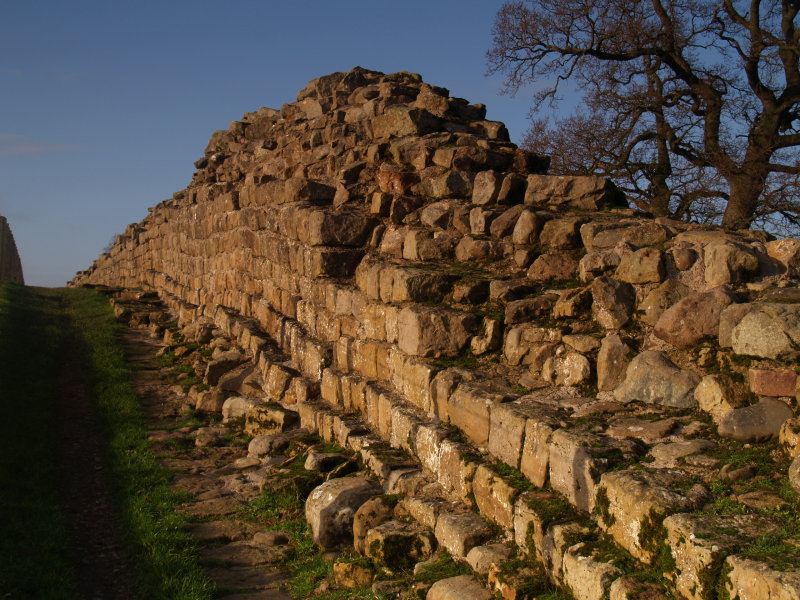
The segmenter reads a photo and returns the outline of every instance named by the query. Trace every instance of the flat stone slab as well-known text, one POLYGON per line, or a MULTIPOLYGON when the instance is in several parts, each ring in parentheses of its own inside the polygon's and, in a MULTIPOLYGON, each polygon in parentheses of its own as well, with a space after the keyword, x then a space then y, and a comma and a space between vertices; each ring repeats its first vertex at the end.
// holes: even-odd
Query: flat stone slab
POLYGON ((201 517, 211 517, 232 514, 240 510, 245 505, 234 497, 224 497, 205 500, 182 506, 179 510, 185 514, 201 517))
POLYGON ((251 525, 245 522, 234 520, 222 520, 199 523, 191 526, 189 530, 192 537, 198 540, 206 542, 225 542, 238 541, 250 538, 253 534, 255 528, 251 525))
POLYGON ((245 567, 232 567, 213 568, 209 570, 209 576, 219 586, 227 589, 243 591, 270 588, 274 589, 278 587, 287 577, 284 573, 272 568, 260 566, 247 566, 245 567))
POLYGON ((230 565, 237 566, 250 566, 270 564, 276 561, 283 552, 279 549, 270 548, 265 546, 259 546, 244 542, 234 542, 223 546, 203 549, 202 554, 204 559, 223 562, 230 565))
POLYGON ((181 491, 197 496, 209 490, 219 486, 218 480, 201 475, 183 474, 177 474, 173 480, 173 487, 181 491))
POLYGON ((291 600, 291 595, 286 592, 279 590, 270 590, 272 589, 253 592, 249 592, 240 594, 228 595, 219 598, 221 600, 291 600))

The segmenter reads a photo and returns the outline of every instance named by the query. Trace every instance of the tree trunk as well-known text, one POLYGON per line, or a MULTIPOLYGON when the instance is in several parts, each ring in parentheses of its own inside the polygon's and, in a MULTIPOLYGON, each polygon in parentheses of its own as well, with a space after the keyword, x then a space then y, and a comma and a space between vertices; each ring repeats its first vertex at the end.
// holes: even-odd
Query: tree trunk
POLYGON ((765 178, 757 173, 739 174, 727 177, 730 188, 728 201, 721 225, 727 229, 748 229, 755 216, 755 212, 758 206, 760 197, 763 191, 765 178))

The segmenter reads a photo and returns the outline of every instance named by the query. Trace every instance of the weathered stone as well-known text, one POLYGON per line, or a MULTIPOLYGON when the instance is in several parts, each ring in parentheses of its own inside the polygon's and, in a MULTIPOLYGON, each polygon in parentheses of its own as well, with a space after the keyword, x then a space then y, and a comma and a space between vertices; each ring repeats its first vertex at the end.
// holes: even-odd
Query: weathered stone
POLYGON ((337 586, 346 589, 351 589, 362 588, 370 585, 374 578, 374 571, 370 568, 358 563, 352 562, 338 561, 333 564, 332 570, 333 578, 337 586))
POLYGON ((725 286, 710 291, 693 294, 682 299, 662 313, 653 331, 654 335, 676 347, 683 348, 693 345, 708 336, 718 337, 720 316, 725 307, 735 302, 731 293, 725 286))
POLYGON ((788 571, 775 568, 766 563, 741 556, 728 556, 722 571, 725 575, 724 587, 731 599, 740 600, 794 600, 800 597, 800 573, 795 569, 788 571))
POLYGON ((476 174, 473 187, 472 198, 472 203, 480 206, 495 203, 497 199, 502 182, 501 177, 494 171, 482 171, 476 174))
POLYGON ((235 350, 230 351, 222 354, 207 364, 205 375, 205 381, 210 386, 216 386, 221 376, 241 364, 246 358, 239 352, 235 350))
POLYGON ((492 596, 490 592, 478 583, 472 575, 462 575, 440 580, 434 583, 426 595, 426 600, 491 600, 492 596))
POLYGON ((477 356, 499 349, 502 344, 503 338, 503 326, 501 322, 497 320, 489 318, 484 318, 482 332, 471 339, 470 346, 472 353, 477 356))
POLYGON ((800 307, 788 305, 764 304, 753 308, 743 316, 739 324, 735 326, 731 334, 731 344, 735 353, 775 359, 795 355, 795 345, 800 338, 800 307))
POLYGON ((768 255, 773 258, 781 262, 791 274, 797 275, 800 264, 800 239, 787 238, 768 242, 765 244, 768 255))
POLYGON ((252 436, 273 434, 282 432, 298 423, 299 419, 297 412, 285 409, 278 405, 267 404, 265 405, 257 405, 249 408, 245 416, 245 433, 252 436))
POLYGON ((597 491, 596 506, 601 527, 638 560, 650 565, 660 551, 663 540, 656 533, 664 517, 670 514, 695 510, 706 500, 707 492, 703 486, 696 486, 687 490, 680 487, 685 478, 685 473, 663 469, 651 472, 635 469, 603 473, 597 491))
POLYGON ((508 548, 501 544, 492 544, 488 545, 482 545, 473 547, 466 556, 466 561, 475 572, 481 575, 488 574, 491 566, 500 564, 509 558, 510 552, 508 548))
POLYGON ((355 550, 361 554, 365 554, 367 550, 367 545, 365 542, 369 530, 381 524, 391 520, 393 517, 395 503, 391 498, 382 495, 373 497, 365 501, 354 513, 352 526, 353 530, 353 545, 355 550))
POLYGON ((750 390, 754 393, 761 396, 780 397, 791 397, 795 395, 797 391, 797 372, 785 369, 776 370, 758 369, 752 368, 748 370, 748 379, 750 390))
POLYGON ((438 543, 446 549, 453 556, 459 558, 465 558, 469 551, 474 547, 481 544, 492 537, 492 530, 482 518, 474 513, 468 512, 457 513, 449 512, 444 512, 439 515, 436 525, 435 534, 438 543))
POLYGON ((539 213, 529 210, 523 210, 520 214, 514 227, 512 234, 512 243, 522 245, 534 244, 538 242, 540 232, 547 219, 544 213, 539 213))
POLYGON ((597 210, 621 203, 621 194, 609 179, 592 176, 565 176, 529 175, 524 201, 526 205, 564 207, 578 208, 588 210, 597 210))
POLYGON ((485 446, 489 443, 490 425, 490 413, 493 405, 503 402, 506 398, 505 394, 495 392, 475 384, 461 383, 447 400, 450 422, 461 429, 470 441, 479 446, 485 446))
POLYGON ((518 491, 490 468, 485 465, 478 465, 472 483, 472 490, 475 498, 475 502, 480 514, 506 529, 510 529, 513 524, 514 504, 518 491))
POLYGON ((800 419, 796 418, 791 418, 784 421, 779 434, 779 439, 780 443, 790 456, 793 457, 800 455, 800 419))
POLYGON ((601 345, 601 341, 595 337, 590 335, 574 334, 562 336, 562 341, 568 346, 581 353, 586 354, 598 349, 601 345))
POLYGON ((669 230, 664 226, 658 223, 637 221, 619 222, 596 222, 589 222, 581 228, 581 237, 586 250, 590 252, 611 248, 622 242, 638 247, 651 246, 665 242, 670 236, 669 230))
POLYGON ((621 252, 612 249, 602 251, 590 252, 583 256, 579 262, 579 279, 584 282, 590 281, 596 277, 603 274, 619 265, 621 261, 621 252))
POLYGON ((510 302, 506 305, 505 316, 505 324, 510 325, 520 323, 528 322, 548 315, 555 300, 555 296, 549 295, 538 295, 540 296, 510 302))
POLYGON ((523 206, 517 205, 506 210, 499 215, 492 222, 489 228, 489 233, 498 238, 502 238, 511 235, 513 230, 520 215, 523 210, 523 206))
POLYGON ((764 398, 756 404, 742 408, 735 409, 720 420, 718 430, 719 435, 745 442, 757 442, 777 438, 784 422, 794 416, 794 412, 786 403, 781 400, 770 398, 764 398))
POLYGON ((499 254, 499 249, 496 242, 489 240, 479 239, 469 236, 464 236, 459 242, 455 249, 455 259, 461 262, 477 261, 496 258, 499 254))
POLYGON ((788 472, 788 476, 789 482, 793 489, 800 495, 800 456, 795 456, 795 457, 790 465, 788 472))
POLYGON ((571 256, 564 254, 541 254, 533 263, 528 271, 528 277, 535 281, 566 280, 573 279, 576 273, 577 267, 577 263, 571 256))
POLYGON ((591 287, 586 288, 566 290, 562 292, 553 307, 553 316, 558 319, 563 318, 583 317, 588 315, 592 302, 592 298, 591 287))
POLYGON ((726 284, 738 283, 744 280, 748 275, 758 271, 759 263, 757 258, 751 249, 741 244, 725 241, 711 242, 704 247, 705 281, 710 288, 726 284))
POLYGON ((729 376, 722 374, 712 374, 704 377, 700 382, 694 392, 694 397, 700 409, 710 414, 717 425, 732 411, 745 405, 746 399, 745 390, 729 376))
POLYGON ((621 281, 634 284, 659 283, 664 279, 665 274, 665 270, 662 252, 655 248, 644 248, 623 257, 620 262, 615 274, 615 278, 621 281))
POLYGON ((439 119, 424 109, 406 107, 398 105, 390 107, 383 115, 379 115, 374 118, 372 124, 373 134, 379 138, 397 137, 413 135, 422 135, 433 132, 438 128, 440 123, 439 119))
POLYGON ((263 400, 258 398, 236 397, 230 397, 225 400, 222 409, 223 423, 233 419, 241 418, 245 417, 250 409, 258 405, 263 403, 263 400))
POLYGON ((217 388, 214 388, 201 392, 197 396, 195 406, 195 410, 199 412, 221 413, 226 397, 225 393, 221 390, 217 388))
POLYGON ((365 539, 365 554, 393 571, 407 570, 413 567, 415 563, 428 559, 436 547, 436 541, 432 533, 419 525, 394 521, 387 521, 368 530, 365 539))
POLYGON ((520 470, 536 487, 544 487, 549 475, 550 467, 550 445, 553 433, 559 428, 560 420, 558 411, 551 408, 537 407, 535 414, 530 415, 525 424, 524 440, 520 462, 520 470))
POLYGON ((635 293, 631 285, 608 277, 599 277, 592 282, 591 289, 593 301, 592 306, 592 316, 602 328, 609 329, 618 329, 628 322, 632 314, 635 303, 635 293))
POLYGON ((560 386, 571 386, 578 385, 588 380, 591 374, 591 366, 588 359, 580 353, 574 352, 568 352, 560 356, 549 357, 543 364, 541 372, 541 376, 544 381, 560 386))
POLYGON ((617 400, 624 403, 636 401, 678 408, 690 408, 696 405, 693 393, 700 380, 694 373, 680 369, 673 364, 666 355, 658 351, 645 351, 635 357, 628 365, 624 382, 614 390, 614 395, 617 400))
POLYGON ((707 573, 714 573, 719 570, 727 556, 746 546, 762 534, 775 530, 775 525, 763 517, 752 515, 721 516, 677 514, 666 518, 663 523, 667 533, 667 542, 677 568, 667 575, 671 577, 678 592, 689 600, 708 600, 715 591, 717 580, 703 576, 707 573))
POLYGON ((712 441, 700 438, 695 439, 671 442, 657 444, 651 448, 650 453, 654 460, 653 465, 656 468, 673 468, 678 466, 681 459, 716 448, 716 444, 712 441))
POLYGON ((580 228, 587 220, 582 217, 564 217, 547 221, 542 228, 539 238, 540 243, 543 247, 553 249, 569 249, 576 248, 580 239, 579 232, 580 228))
POLYGON ((311 491, 306 502, 305 515, 311 527, 314 541, 321 547, 327 549, 342 543, 349 542, 352 538, 352 524, 355 512, 368 498, 382 493, 382 488, 373 481, 360 477, 347 477, 327 481, 311 491))
POLYGON ((622 574, 622 571, 611 563, 605 561, 600 557, 600 553, 592 551, 590 544, 580 543, 571 547, 565 552, 562 566, 563 580, 572 592, 576 600, 602 600, 608 596, 610 586, 615 579, 622 574))
POLYGON ((596 487, 601 475, 612 466, 609 460, 610 456, 620 455, 620 443, 610 438, 573 431, 559 429, 551 435, 549 458, 550 464, 550 484, 553 489, 565 495, 572 505, 583 511, 591 512, 595 508, 596 487))
POLYGON ((609 391, 614 389, 624 381, 626 369, 629 363, 628 356, 631 351, 619 335, 614 333, 606 335, 601 342, 600 350, 597 357, 597 382, 598 390, 603 391, 609 391))
POLYGON ((477 323, 473 314, 423 307, 408 307, 401 310, 398 318, 399 348, 408 354, 414 356, 431 357, 456 356, 460 354, 468 342, 477 323))
POLYGON ((692 291, 687 286, 674 279, 668 279, 648 294, 638 307, 641 312, 640 320, 649 326, 654 326, 665 311, 672 306, 689 295, 692 291))
POLYGON ((638 439, 649 444, 660 442, 676 427, 677 421, 672 418, 657 420, 649 420, 632 417, 613 418, 604 434, 618 439, 631 438, 638 439))

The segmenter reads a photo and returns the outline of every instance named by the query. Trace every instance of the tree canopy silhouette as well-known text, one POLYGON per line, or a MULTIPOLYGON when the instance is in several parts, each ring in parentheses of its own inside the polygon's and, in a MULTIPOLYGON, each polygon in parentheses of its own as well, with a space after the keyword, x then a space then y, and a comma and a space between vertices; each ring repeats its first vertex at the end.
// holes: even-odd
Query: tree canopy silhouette
POLYGON ((553 154, 553 168, 564 173, 603 173, 615 178, 639 206, 656 214, 699 220, 718 219, 727 228, 746 228, 754 221, 776 218, 792 225, 800 224, 800 160, 800 35, 797 30, 798 0, 605 0, 537 0, 505 3, 497 13, 488 58, 490 71, 504 73, 510 93, 532 82, 537 86, 533 111, 560 100, 565 88, 583 93, 584 103, 573 115, 555 122, 536 119, 524 142, 553 154))

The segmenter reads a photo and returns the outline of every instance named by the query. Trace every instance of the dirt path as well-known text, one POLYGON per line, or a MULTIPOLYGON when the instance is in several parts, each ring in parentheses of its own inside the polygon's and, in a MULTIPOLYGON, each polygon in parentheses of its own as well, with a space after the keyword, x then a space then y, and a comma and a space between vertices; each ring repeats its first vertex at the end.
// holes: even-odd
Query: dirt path
POLYGON ((259 494, 257 481, 248 476, 260 467, 247 458, 246 447, 224 445, 225 428, 218 424, 210 423, 181 426, 185 421, 186 402, 164 378, 162 370, 154 357, 161 345, 150 337, 148 330, 128 328, 121 334, 128 361, 135 366, 134 389, 141 400, 154 450, 164 465, 175 471, 174 486, 194 496, 194 501, 182 505, 181 510, 197 520, 191 532, 201 546, 201 556, 208 563, 209 573, 221 592, 217 597, 229 600, 289 600, 291 596, 279 589, 287 578, 277 566, 285 556, 287 539, 279 533, 259 531, 258 526, 236 518, 235 514, 251 499, 259 494))
POLYGON ((108 468, 102 457, 105 456, 104 441, 86 386, 83 366, 78 358, 82 354, 74 341, 70 341, 63 350, 63 358, 57 380, 59 399, 58 432, 60 453, 58 457, 59 483, 69 542, 68 552, 73 564, 81 597, 87 600, 132 600, 136 597, 134 572, 122 542, 122 527, 116 518, 108 468))

